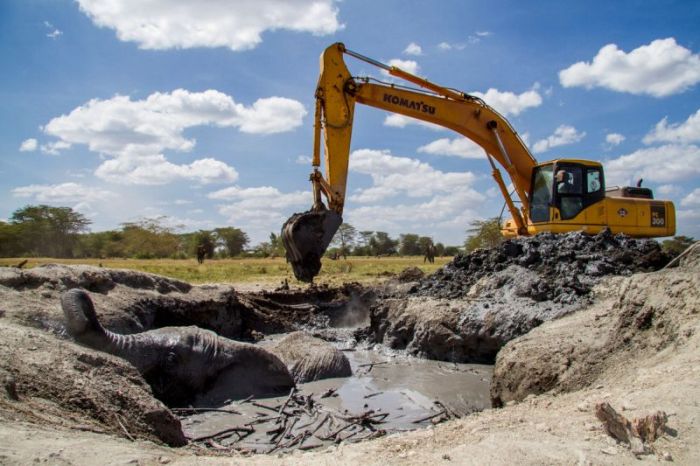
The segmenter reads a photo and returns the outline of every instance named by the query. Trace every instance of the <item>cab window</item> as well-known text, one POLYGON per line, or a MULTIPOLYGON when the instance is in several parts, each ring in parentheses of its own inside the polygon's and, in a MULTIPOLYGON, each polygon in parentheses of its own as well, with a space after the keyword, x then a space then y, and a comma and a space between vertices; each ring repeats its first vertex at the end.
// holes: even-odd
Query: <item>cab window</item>
POLYGON ((602 188, 601 178, 599 169, 588 169, 586 178, 587 182, 587 193, 591 194, 599 192, 602 188))
POLYGON ((554 177, 556 185, 557 203, 562 220, 567 220, 575 217, 580 213, 583 208, 583 170, 582 166, 568 165, 558 166, 554 177))
POLYGON ((553 165, 548 165, 536 168, 533 174, 532 191, 530 206, 530 218, 532 222, 544 222, 550 220, 549 210, 551 205, 553 184, 553 165))

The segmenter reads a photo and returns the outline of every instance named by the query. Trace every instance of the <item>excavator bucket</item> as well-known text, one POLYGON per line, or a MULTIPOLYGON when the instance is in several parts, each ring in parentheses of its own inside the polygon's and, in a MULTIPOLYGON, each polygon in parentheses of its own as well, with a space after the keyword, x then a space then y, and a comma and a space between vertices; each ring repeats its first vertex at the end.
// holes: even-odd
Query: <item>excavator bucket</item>
POLYGON ((331 210, 324 210, 318 211, 310 210, 302 213, 295 213, 285 222, 282 228, 282 236, 287 260, 291 263, 295 277, 301 281, 311 283, 320 270, 321 266, 321 259, 332 239, 342 222, 342 216, 331 210))

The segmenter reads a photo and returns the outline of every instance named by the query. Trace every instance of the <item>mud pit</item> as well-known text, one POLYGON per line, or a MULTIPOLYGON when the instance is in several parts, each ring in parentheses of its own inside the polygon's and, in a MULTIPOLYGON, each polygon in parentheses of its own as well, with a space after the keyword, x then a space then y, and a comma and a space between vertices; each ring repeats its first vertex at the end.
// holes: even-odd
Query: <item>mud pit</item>
POLYGON ((385 351, 356 350, 348 353, 354 375, 346 378, 334 378, 299 384, 291 396, 233 402, 216 411, 189 409, 175 411, 182 415, 181 422, 186 436, 199 444, 221 450, 232 450, 262 453, 283 452, 295 449, 310 450, 342 442, 352 443, 384 436, 391 433, 413 430, 463 416, 490 407, 489 390, 492 366, 440 363, 385 351))
MULTIPOLYGON (((208 449, 264 452, 311 448, 343 441, 352 442, 405 430, 411 430, 487 408, 491 367, 449 364, 422 360, 366 342, 369 307, 375 299, 375 291, 351 284, 340 287, 239 293, 225 285, 196 286, 147 274, 89 267, 51 265, 26 271, 15 269, 0 269, 0 298, 4 310, 0 325, 2 350, 12 356, 0 363, 0 370, 15 389, 18 400, 37 407, 49 403, 54 417, 43 421, 122 436, 148 438, 176 446, 192 443, 208 449), (353 376, 298 384, 294 396, 223 403, 211 393, 226 393, 226 386, 205 386, 204 391, 187 393, 186 384, 178 387, 178 397, 172 398, 172 381, 163 380, 163 373, 137 373, 132 365, 120 358, 75 343, 67 333, 59 299, 68 290, 78 287, 88 290, 100 324, 116 334, 140 334, 150 330, 193 325, 213 331, 222 336, 268 348, 289 332, 302 329, 340 348, 350 361, 353 376), (270 419, 273 409, 278 411, 275 419, 270 419), (201 407, 219 410, 201 412, 201 407), (236 416, 221 410, 236 410, 236 416)), ((0 405, 0 413, 11 417, 16 405, 0 405)))

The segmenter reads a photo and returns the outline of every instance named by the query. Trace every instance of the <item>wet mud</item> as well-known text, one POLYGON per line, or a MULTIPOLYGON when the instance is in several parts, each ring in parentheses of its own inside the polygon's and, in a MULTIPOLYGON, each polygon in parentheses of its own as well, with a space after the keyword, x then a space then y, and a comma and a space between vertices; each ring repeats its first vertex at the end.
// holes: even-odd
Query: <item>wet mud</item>
POLYGON ((352 443, 397 432, 422 428, 482 410, 490 406, 489 391, 492 367, 482 365, 450 364, 415 358, 394 352, 364 349, 345 352, 350 360, 354 376, 328 379, 298 385, 293 394, 274 398, 244 400, 230 403, 214 411, 200 408, 173 410, 180 415, 184 433, 193 442, 208 448, 261 453, 283 452, 295 449, 308 450, 342 442, 352 443))

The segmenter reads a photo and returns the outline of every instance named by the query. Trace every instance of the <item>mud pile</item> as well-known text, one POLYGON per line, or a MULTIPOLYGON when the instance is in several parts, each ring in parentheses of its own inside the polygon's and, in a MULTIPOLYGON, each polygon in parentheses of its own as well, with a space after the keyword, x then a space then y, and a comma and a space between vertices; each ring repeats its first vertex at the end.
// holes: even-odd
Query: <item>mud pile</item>
MULTIPOLYGON (((593 306, 558 321, 545 325, 507 344, 498 354, 491 391, 492 403, 498 407, 510 401, 520 401, 533 394, 570 392, 601 383, 605 377, 616 377, 620 367, 626 367, 639 361, 646 361, 656 357, 663 358, 683 347, 698 347, 698 311, 700 307, 700 248, 696 248, 693 254, 681 259, 679 267, 648 274, 638 274, 631 277, 617 278, 596 288, 600 297, 593 306)), ((656 372, 671 380, 678 380, 672 370, 665 368, 656 372)), ((691 367, 697 367, 696 360, 687 364, 691 367)))
POLYGON ((420 357, 457 362, 493 363, 498 352, 505 343, 526 333, 544 322, 559 318, 578 310, 593 301, 592 287, 607 277, 657 270, 672 259, 652 240, 638 240, 604 231, 594 236, 576 232, 563 235, 541 234, 534 237, 506 241, 494 248, 477 250, 467 255, 460 255, 439 271, 410 285, 400 285, 388 289, 370 309, 370 340, 420 357))
POLYGON ((537 279, 527 281, 518 288, 518 295, 540 302, 545 301, 569 304, 588 294, 594 285, 607 275, 629 275, 633 273, 655 271, 667 264, 673 258, 661 250, 657 241, 646 239, 634 239, 622 234, 614 235, 607 229, 593 236, 580 232, 576 232, 560 235, 545 233, 530 237, 507 240, 494 248, 476 250, 468 254, 458 256, 449 264, 421 282, 410 291, 420 296, 454 299, 467 296, 472 286, 483 277, 506 269, 513 264, 537 273, 537 279))

